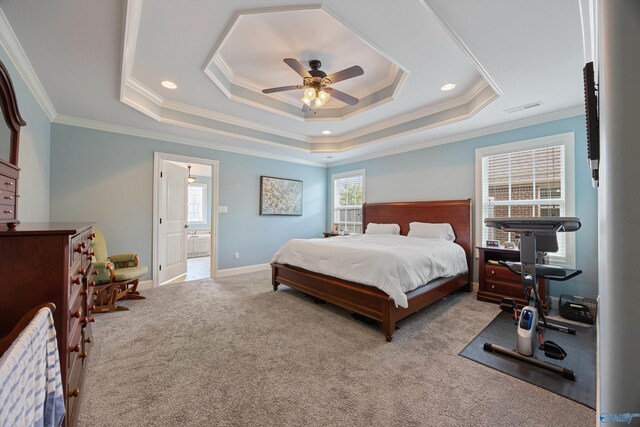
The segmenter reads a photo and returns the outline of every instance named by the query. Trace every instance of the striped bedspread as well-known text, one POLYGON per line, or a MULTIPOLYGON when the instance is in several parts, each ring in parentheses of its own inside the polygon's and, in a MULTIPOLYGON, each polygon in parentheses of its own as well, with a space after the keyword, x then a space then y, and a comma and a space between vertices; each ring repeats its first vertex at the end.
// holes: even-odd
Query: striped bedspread
POLYGON ((60 426, 65 413, 60 367, 53 317, 49 308, 42 308, 33 320, 22 332, 12 345, 0 359, 0 427, 27 426, 60 426))

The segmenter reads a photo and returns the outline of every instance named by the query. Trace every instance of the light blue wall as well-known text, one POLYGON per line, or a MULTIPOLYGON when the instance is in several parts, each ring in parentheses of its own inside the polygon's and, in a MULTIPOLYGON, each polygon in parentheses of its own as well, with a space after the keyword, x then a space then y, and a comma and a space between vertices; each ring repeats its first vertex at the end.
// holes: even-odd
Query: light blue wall
POLYGON ((152 257, 152 200, 154 151, 219 160, 219 205, 229 206, 229 213, 219 215, 219 268, 224 269, 269 262, 276 250, 289 239, 318 237, 325 228, 326 186, 326 169, 143 138, 57 124, 53 124, 51 132, 51 221, 95 221, 102 229, 108 240, 108 249, 112 253, 137 251, 143 263, 151 267, 152 257), (259 216, 259 184, 261 175, 298 179, 304 181, 304 215, 299 217, 259 216), (233 260, 233 252, 240 252, 240 260, 233 260))
POLYGON ((193 223, 191 222, 188 224, 194 228, 205 228, 211 226, 211 213, 209 212, 210 208, 212 193, 212 177, 199 176, 193 175, 196 179, 196 183, 206 184, 207 194, 207 198, 204 204, 205 214, 205 223, 193 223))
POLYGON ((551 294, 557 296, 564 293, 593 297, 597 296, 597 191, 592 187, 587 163, 585 121, 584 115, 570 118, 433 147, 331 168, 327 175, 327 187, 329 191, 327 199, 327 223, 331 223, 331 174, 358 169, 366 169, 366 202, 462 199, 475 198, 475 149, 482 147, 568 132, 575 132, 576 215, 581 218, 583 226, 576 234, 577 266, 583 270, 583 274, 567 282, 551 282, 551 294))
POLYGON ((49 221, 49 197, 50 187, 49 183, 50 169, 50 121, 2 48, 0 48, 0 59, 8 70, 16 93, 18 106, 21 114, 27 125, 22 128, 20 134, 19 157, 18 162, 21 169, 19 183, 18 218, 21 222, 30 222, 49 221))

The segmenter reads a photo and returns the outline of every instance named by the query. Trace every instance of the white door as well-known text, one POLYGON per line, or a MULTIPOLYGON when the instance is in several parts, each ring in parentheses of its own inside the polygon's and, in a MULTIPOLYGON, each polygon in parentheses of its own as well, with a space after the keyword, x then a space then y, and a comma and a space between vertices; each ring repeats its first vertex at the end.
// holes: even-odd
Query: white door
POLYGON ((164 283, 187 273, 187 249, 186 245, 187 235, 187 179, 188 173, 186 169, 167 161, 162 161, 162 170, 160 204, 159 247, 159 284, 164 283))

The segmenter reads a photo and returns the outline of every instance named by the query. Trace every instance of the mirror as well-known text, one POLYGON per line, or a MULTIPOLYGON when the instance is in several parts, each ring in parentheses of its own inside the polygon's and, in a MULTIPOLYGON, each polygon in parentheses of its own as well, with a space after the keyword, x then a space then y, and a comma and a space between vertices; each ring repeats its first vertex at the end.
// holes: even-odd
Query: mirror
POLYGON ((13 84, 7 70, 2 62, 0 62, 0 110, 4 120, 0 120, 0 162, 13 166, 17 168, 18 164, 18 156, 19 134, 21 127, 26 125, 19 112, 13 84))
MULTIPOLYGON (((12 132, 10 128, 6 124, 4 120, 0 120, 0 159, 10 162, 12 136, 12 132)), ((0 109, 1 112, 1 106, 0 109)))

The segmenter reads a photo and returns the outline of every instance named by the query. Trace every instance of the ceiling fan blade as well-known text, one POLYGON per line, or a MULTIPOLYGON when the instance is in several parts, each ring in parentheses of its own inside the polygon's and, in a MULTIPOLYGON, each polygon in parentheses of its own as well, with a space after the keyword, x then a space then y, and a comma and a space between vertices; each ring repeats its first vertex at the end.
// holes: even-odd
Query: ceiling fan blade
POLYGON ((288 65, 301 76, 304 78, 307 77, 311 78, 312 76, 300 62, 293 58, 285 58, 283 61, 288 65))
POLYGON ((353 106, 357 104, 358 104, 359 100, 356 98, 343 92, 333 88, 326 88, 323 90, 330 92, 331 95, 337 99, 349 105, 353 106))
POLYGON ((286 86, 280 87, 270 88, 262 90, 262 93, 266 94, 284 91, 299 89, 301 89, 305 86, 299 85, 289 85, 291 86, 286 86))
POLYGON ((335 73, 331 74, 326 77, 328 79, 333 83, 334 83, 348 79, 358 76, 363 75, 365 71, 361 67, 356 65, 335 73))

